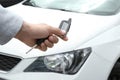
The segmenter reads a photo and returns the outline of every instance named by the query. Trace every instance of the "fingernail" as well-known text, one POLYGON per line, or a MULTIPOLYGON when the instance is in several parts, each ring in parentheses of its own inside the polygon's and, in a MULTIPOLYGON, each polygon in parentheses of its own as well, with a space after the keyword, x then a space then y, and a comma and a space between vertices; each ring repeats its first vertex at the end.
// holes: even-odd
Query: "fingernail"
POLYGON ((68 40, 68 37, 65 35, 61 35, 60 37, 66 41, 68 40))
POLYGON ((65 35, 66 31, 65 30, 61 30, 63 34, 64 33, 65 35))

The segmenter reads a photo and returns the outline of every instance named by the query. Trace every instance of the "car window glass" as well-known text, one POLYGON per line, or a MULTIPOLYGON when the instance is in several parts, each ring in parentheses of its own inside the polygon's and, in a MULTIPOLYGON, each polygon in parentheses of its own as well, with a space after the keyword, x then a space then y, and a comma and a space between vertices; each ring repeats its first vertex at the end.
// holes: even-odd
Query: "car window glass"
POLYGON ((32 6, 44 8, 48 8, 62 10, 76 12, 88 13, 88 14, 92 13, 90 14, 95 14, 108 15, 117 13, 118 9, 119 11, 120 5, 120 0, 28 0, 28 2, 32 4, 32 6))

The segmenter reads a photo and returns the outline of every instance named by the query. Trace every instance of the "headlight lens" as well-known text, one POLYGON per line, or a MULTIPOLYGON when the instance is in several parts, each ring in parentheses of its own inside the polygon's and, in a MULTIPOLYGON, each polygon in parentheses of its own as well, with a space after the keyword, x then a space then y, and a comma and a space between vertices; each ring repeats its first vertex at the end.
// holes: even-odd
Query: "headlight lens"
POLYGON ((83 49, 75 50, 67 52, 66 52, 59 54, 46 56, 40 57, 36 60, 26 69, 25 68, 25 72, 55 72, 67 74, 74 74, 78 71, 79 71, 80 68, 86 60, 89 55, 91 52, 91 48, 85 48, 83 49))
POLYGON ((47 68, 51 70, 57 71, 61 71, 62 73, 62 70, 65 74, 65 70, 71 67, 72 64, 74 60, 74 54, 70 53, 66 53, 66 54, 55 55, 53 56, 48 56, 44 58, 44 63, 47 68))

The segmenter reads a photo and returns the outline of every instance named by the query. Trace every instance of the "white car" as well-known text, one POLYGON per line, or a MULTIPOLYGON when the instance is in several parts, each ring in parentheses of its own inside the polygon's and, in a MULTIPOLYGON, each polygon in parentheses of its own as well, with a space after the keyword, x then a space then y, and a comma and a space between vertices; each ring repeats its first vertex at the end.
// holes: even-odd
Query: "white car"
POLYGON ((30 52, 27 55, 26 53, 30 48, 21 42, 15 39, 13 39, 9 42, 6 44, 2 46, 0 46, 0 80, 120 80, 120 59, 119 61, 120 53, 120 0, 28 0, 7 8, 16 14, 21 16, 25 21, 33 23, 44 23, 48 24, 52 26, 59 27, 60 22, 63 20, 68 20, 70 17, 72 20, 71 26, 67 35, 69 39, 67 42, 60 40, 58 44, 55 44, 53 48, 49 48, 46 52, 39 51, 41 50, 34 49, 30 52))

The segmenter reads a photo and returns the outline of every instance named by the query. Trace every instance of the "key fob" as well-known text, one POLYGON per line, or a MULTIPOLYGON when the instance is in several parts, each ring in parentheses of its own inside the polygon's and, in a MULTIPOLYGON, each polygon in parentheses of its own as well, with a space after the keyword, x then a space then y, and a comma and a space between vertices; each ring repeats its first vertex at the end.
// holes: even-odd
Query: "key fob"
MULTIPOLYGON (((59 26, 60 29, 64 31, 65 31, 66 34, 64 35, 66 36, 70 28, 72 20, 70 17, 69 20, 62 20, 59 26)), ((46 38, 38 39, 36 40, 36 44, 39 45, 47 39, 49 38, 47 36, 46 38)))
POLYGON ((64 31, 65 31, 66 34, 66 36, 70 28, 72 19, 70 17, 68 21, 65 20, 61 21, 59 28, 64 31))

